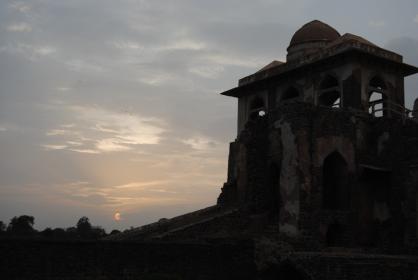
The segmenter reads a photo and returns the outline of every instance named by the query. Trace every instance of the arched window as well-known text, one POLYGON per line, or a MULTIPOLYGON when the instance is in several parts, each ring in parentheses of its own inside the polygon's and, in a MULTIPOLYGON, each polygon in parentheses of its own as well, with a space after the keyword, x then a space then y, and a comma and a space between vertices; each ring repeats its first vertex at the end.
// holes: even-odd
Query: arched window
POLYGON ((376 117, 380 117, 384 116, 384 107, 385 109, 384 99, 386 91, 386 84, 383 80, 383 79, 377 76, 376 76, 371 79, 369 83, 368 98, 368 110, 370 114, 376 117))
POLYGON ((347 164, 341 154, 335 151, 326 157, 323 164, 322 180, 323 190, 322 200, 324 209, 338 210, 344 210, 349 209, 350 205, 350 193, 348 179, 349 179, 348 175, 347 164))
POLYGON ((336 108, 340 108, 341 106, 341 97, 339 85, 338 80, 334 77, 329 75, 324 78, 320 84, 320 86, 318 96, 318 104, 321 105, 336 108))
POLYGON ((282 103, 284 101, 296 100, 299 96, 299 91, 294 87, 289 87, 283 94, 281 99, 282 103))
POLYGON ((262 117, 266 115, 266 112, 264 102, 262 98, 258 97, 257 97, 253 99, 250 104, 250 111, 249 109, 250 115, 250 119, 253 120, 258 119, 256 118, 262 117))

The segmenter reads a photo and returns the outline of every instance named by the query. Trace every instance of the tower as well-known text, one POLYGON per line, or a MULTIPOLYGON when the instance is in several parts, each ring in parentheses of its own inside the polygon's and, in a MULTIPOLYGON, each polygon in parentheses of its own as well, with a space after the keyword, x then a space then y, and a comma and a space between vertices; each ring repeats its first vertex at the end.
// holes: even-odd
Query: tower
POLYGON ((286 62, 274 61, 255 73, 239 80, 238 86, 221 94, 238 98, 238 132, 236 140, 230 144, 228 179, 217 202, 224 207, 235 207, 256 215, 268 217, 270 223, 278 225, 280 233, 296 240, 302 240, 306 246, 380 247, 395 246, 416 243, 417 237, 418 140, 418 124, 404 104, 404 77, 418 72, 418 68, 404 63, 401 55, 381 48, 361 37, 348 33, 343 35, 327 24, 315 20, 304 25, 294 34, 289 44, 286 62))

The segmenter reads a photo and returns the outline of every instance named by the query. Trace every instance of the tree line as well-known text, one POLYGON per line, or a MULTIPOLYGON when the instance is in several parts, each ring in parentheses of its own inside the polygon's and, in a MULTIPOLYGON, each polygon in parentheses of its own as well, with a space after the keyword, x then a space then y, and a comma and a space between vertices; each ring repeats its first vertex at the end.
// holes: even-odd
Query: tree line
POLYGON ((34 229, 35 219, 33 216, 23 215, 16 217, 18 216, 12 218, 7 226, 4 222, 0 221, 0 238, 25 238, 59 240, 96 240, 105 237, 105 236, 120 233, 120 230, 112 230, 108 235, 106 232, 101 226, 94 226, 90 223, 89 218, 84 216, 79 219, 75 226, 69 227, 64 229, 62 228, 47 228, 41 231, 34 229))

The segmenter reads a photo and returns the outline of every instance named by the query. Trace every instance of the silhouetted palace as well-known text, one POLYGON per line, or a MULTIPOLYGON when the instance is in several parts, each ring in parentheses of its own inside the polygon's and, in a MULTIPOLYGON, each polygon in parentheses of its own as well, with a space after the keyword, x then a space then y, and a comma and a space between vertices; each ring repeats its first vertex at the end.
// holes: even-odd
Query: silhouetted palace
MULTIPOLYGON (((418 218, 417 214, 418 194, 418 108, 406 109, 404 102, 404 77, 417 73, 418 68, 404 63, 401 55, 381 48, 361 37, 350 34, 341 35, 331 26, 316 20, 304 25, 294 34, 289 44, 286 62, 273 61, 255 73, 239 80, 238 86, 221 94, 238 99, 237 139, 230 144, 228 177, 215 206, 170 219, 166 219, 110 237, 100 247, 106 253, 117 247, 114 257, 122 255, 134 278, 122 279, 149 279, 139 277, 148 273, 165 273, 175 278, 151 278, 156 279, 296 279, 316 280, 331 279, 405 279, 418 279, 418 218), (131 262, 126 261, 125 253, 132 254, 131 262)), ((103 259, 100 265, 110 265, 103 259)))

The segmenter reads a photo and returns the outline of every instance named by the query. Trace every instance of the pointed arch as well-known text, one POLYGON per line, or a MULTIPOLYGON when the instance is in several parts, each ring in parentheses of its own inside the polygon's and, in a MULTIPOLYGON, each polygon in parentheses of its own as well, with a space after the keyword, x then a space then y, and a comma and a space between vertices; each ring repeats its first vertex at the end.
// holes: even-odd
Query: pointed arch
POLYGON ((266 111, 264 101, 261 97, 256 97, 251 100, 249 110, 250 119, 253 120, 258 119, 256 118, 262 117, 266 115, 266 111))
POLYGON ((318 102, 319 105, 331 107, 336 108, 340 108, 341 106, 341 94, 338 80, 335 76, 327 75, 320 83, 319 87, 318 102))
POLYGON ((347 163, 343 157, 338 151, 334 151, 325 158, 323 163, 322 172, 322 184, 323 188, 322 193, 322 204, 324 209, 339 210, 345 210, 349 209, 350 205, 350 191, 348 182, 349 178, 347 163))
POLYGON ((369 86, 377 89, 386 90, 387 88, 386 81, 385 83, 384 79, 377 75, 373 77, 372 77, 369 82, 369 86))
POLYGON ((381 117, 385 115, 385 105, 386 93, 387 85, 383 78, 382 78, 378 75, 376 75, 371 78, 368 85, 368 110, 370 114, 376 117, 381 117))

